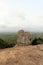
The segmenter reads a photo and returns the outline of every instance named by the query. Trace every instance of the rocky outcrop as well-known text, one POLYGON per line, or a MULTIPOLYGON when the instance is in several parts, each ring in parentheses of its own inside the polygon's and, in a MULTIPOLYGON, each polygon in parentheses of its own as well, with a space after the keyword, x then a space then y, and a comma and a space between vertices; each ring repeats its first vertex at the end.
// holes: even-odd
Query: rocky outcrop
POLYGON ((23 47, 25 46, 20 46, 6 49, 0 50, 0 65, 43 65, 43 44, 41 45, 31 46, 27 46, 23 47))
POLYGON ((18 33, 18 37, 17 41, 18 45, 24 45, 22 46, 29 45, 30 45, 32 40, 32 36, 31 36, 30 32, 26 32, 23 30, 19 30, 18 33))

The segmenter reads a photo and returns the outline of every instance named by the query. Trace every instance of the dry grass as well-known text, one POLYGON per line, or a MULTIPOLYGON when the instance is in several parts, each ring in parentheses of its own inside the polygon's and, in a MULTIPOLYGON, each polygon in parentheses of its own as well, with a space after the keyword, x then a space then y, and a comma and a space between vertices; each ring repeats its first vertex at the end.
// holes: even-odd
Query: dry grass
POLYGON ((43 45, 38 45, 36 46, 26 46, 24 47, 20 46, 22 47, 18 46, 20 47, 16 47, 14 48, 15 47, 8 49, 0 50, 0 65, 43 65, 43 45))

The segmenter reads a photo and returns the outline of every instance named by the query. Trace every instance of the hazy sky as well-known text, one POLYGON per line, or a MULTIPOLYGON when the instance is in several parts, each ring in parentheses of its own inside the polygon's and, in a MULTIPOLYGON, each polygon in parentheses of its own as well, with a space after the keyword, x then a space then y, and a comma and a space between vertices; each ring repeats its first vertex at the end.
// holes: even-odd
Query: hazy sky
POLYGON ((1 32, 6 31, 16 31, 20 29, 24 29, 30 31, 28 30, 33 31, 43 31, 43 0, 0 0, 0 32, 3 31, 1 32))

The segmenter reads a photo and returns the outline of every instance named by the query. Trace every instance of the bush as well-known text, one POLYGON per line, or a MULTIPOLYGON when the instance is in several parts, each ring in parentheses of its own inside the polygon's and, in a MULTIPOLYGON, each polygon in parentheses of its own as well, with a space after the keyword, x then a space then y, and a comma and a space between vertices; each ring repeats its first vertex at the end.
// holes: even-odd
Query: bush
POLYGON ((42 44, 43 43, 43 39, 39 37, 40 38, 36 38, 32 41, 32 45, 42 44))
POLYGON ((4 40, 0 39, 0 49, 9 48, 15 46, 15 43, 14 42, 6 43, 4 40))
POLYGON ((5 46, 6 42, 4 40, 0 39, 0 48, 5 48, 6 44, 5 46))
POLYGON ((9 42, 11 43, 6 44, 6 48, 14 47, 16 44, 13 42, 9 42))

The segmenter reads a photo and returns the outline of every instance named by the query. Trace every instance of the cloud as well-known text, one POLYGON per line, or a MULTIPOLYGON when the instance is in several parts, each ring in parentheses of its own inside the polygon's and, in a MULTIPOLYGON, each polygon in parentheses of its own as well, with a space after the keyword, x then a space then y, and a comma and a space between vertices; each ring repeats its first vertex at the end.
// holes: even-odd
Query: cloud
POLYGON ((5 17, 8 15, 8 6, 6 4, 5 0, 0 0, 0 18, 5 17))
MULTIPOLYGON (((43 30, 43 12, 40 11, 43 11, 42 7, 41 7, 43 4, 40 7, 37 3, 37 7, 36 4, 34 4, 34 2, 29 3, 30 1, 27 0, 27 1, 24 2, 24 0, 22 2, 19 1, 19 2, 15 2, 15 0, 12 0, 10 1, 10 0, 0 0, 0 31, 2 30, 2 31, 6 31, 7 30, 7 31, 14 31, 14 30, 16 31, 20 29, 25 29, 26 30, 27 29, 27 30, 34 30, 34 31, 37 30, 38 31, 40 29, 40 30, 43 30), (26 4, 27 1, 29 2, 26 4), (23 4, 22 3, 23 2, 23 4), (14 4, 14 3, 16 3, 14 4), (30 5, 31 4, 31 5, 30 5), (35 7, 36 7, 36 8, 35 7), (39 7, 39 8, 38 8, 39 7), (41 10, 40 10, 41 9, 41 10)), ((40 2, 39 3, 40 3, 40 2)))
POLYGON ((5 18, 0 24, 0 29, 4 30, 4 31, 8 30, 6 31, 16 31, 20 29, 23 29, 33 31, 38 31, 38 30, 41 31, 43 30, 43 24, 42 20, 43 22, 43 17, 35 16, 31 16, 22 14, 18 14, 14 17, 8 17, 5 21, 5 18), (20 16, 19 17, 19 15, 20 15, 20 16), (3 23, 3 21, 4 21, 4 22, 3 23), (40 29, 41 30, 39 30, 39 29, 40 29))

